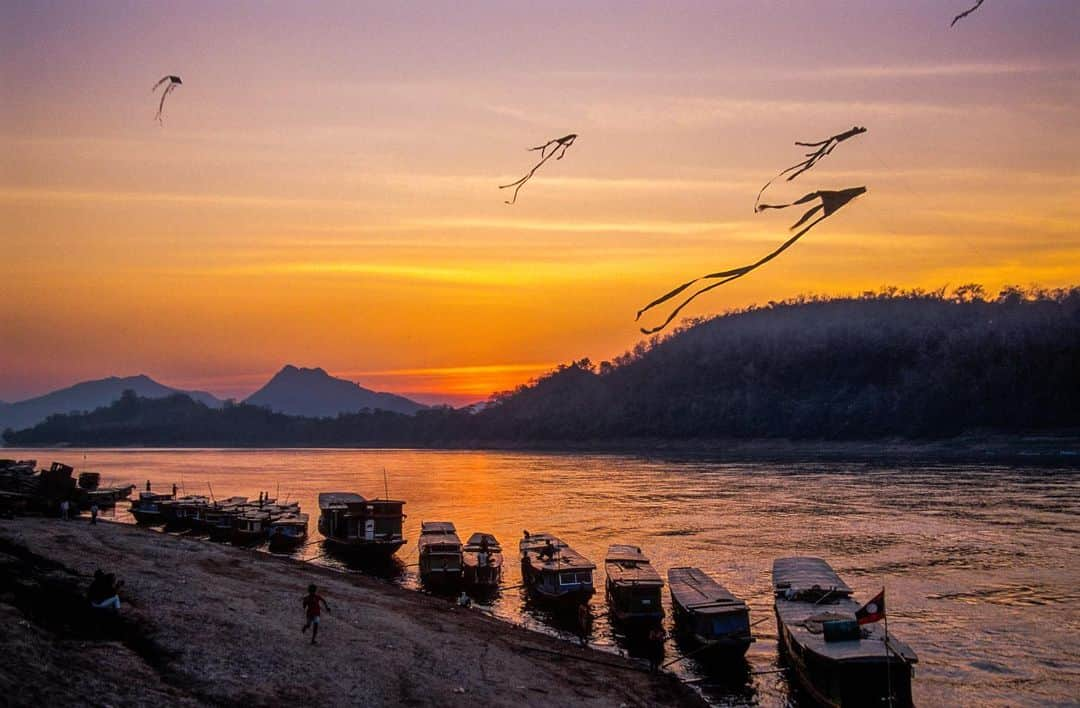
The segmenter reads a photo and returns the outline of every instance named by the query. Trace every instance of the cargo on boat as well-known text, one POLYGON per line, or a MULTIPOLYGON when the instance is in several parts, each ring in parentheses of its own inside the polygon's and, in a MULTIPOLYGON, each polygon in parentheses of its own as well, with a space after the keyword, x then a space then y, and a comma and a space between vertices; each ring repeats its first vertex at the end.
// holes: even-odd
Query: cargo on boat
POLYGON ((460 583, 462 576, 462 545, 452 522, 421 522, 421 532, 417 543, 419 558, 419 572, 421 579, 425 584, 441 586, 452 586, 460 583))
POLYGON ((304 513, 300 513, 297 508, 295 512, 291 511, 271 520, 269 530, 269 546, 271 550, 291 550, 307 542, 309 515, 304 513))
POLYGON ((823 559, 811 557, 776 558, 772 570, 779 643, 802 687, 818 702, 827 706, 889 705, 912 706, 911 682, 917 658, 911 647, 886 634, 886 627, 880 622, 859 625, 855 614, 861 605, 852 598, 852 591, 823 559))
POLYGON ((606 583, 605 588, 609 609, 616 619, 623 622, 643 621, 652 622, 661 620, 664 615, 662 600, 663 581, 639 547, 617 544, 609 547, 605 560, 606 583))
POLYGON ((162 509, 162 504, 174 500, 173 494, 167 493, 160 493, 149 491, 141 491, 136 499, 132 501, 130 511, 138 524, 151 526, 164 524, 165 520, 162 509))
POLYGON ((668 570, 668 580, 674 617, 679 630, 713 652, 727 656, 742 656, 754 640, 751 634, 748 607, 744 601, 736 597, 702 570, 692 567, 678 567, 668 570))
POLYGON ((368 500, 358 494, 345 492, 327 492, 319 494, 320 515, 317 527, 331 548, 363 556, 390 557, 406 542, 402 532, 404 500, 368 500))
POLYGON ((503 556, 500 544, 494 535, 482 532, 472 533, 463 549, 462 559, 463 567, 463 579, 466 584, 477 589, 487 589, 496 588, 500 585, 503 562, 503 556))
POLYGON ((528 590, 539 598, 554 601, 573 601, 587 598, 594 593, 593 575, 596 565, 556 537, 547 533, 531 534, 527 532, 519 543, 523 581, 528 590))

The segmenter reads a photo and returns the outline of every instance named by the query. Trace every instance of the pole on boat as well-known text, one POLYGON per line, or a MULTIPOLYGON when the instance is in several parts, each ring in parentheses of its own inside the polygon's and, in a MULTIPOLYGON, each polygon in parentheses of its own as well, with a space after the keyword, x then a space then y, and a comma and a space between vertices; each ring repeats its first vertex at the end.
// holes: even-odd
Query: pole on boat
POLYGON ((208 480, 207 485, 209 490, 212 503, 216 505, 216 501, 214 497, 214 494, 212 490, 212 486, 210 482, 208 480))
POLYGON ((389 501, 388 486, 388 482, 386 470, 385 465, 383 468, 384 484, 384 489, 385 499, 389 501))
MULTIPOLYGON (((888 626, 888 614, 886 605, 884 614, 884 622, 885 636, 884 640, 886 661, 887 693, 887 703, 890 708, 894 705, 894 698, 891 683, 891 663, 888 626)), ((881 593, 884 599, 885 588, 883 584, 881 593)))

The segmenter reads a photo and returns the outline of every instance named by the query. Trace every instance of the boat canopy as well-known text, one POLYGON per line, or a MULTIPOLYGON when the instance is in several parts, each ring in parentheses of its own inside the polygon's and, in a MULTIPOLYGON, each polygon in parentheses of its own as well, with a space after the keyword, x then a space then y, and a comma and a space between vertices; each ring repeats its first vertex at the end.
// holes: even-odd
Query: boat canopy
POLYGON ((727 614, 737 610, 745 611, 747 607, 744 601, 736 597, 702 570, 692 567, 676 567, 668 570, 668 581, 672 598, 679 606, 698 614, 727 614))
POLYGON ((452 522, 446 522, 433 521, 429 522, 421 522, 421 533, 431 535, 446 534, 444 535, 456 534, 456 528, 452 522))
POLYGON ((501 552, 501 548, 495 536, 492 534, 480 532, 476 532, 470 536, 465 546, 466 550, 473 551, 478 551, 486 538, 489 552, 496 553, 501 552))
POLYGON ((662 586, 663 581, 639 547, 628 545, 611 545, 608 550, 605 560, 605 570, 610 580, 616 584, 662 586))
POLYGON ((850 596, 853 591, 836 573, 825 560, 815 557, 785 557, 774 560, 772 574, 773 578, 774 592, 778 594, 795 593, 818 590, 828 590, 832 596, 850 596))
POLYGON ((351 505, 366 503, 366 499, 362 496, 358 494, 347 492, 325 492, 319 494, 319 509, 326 510, 336 509, 345 510, 351 505))

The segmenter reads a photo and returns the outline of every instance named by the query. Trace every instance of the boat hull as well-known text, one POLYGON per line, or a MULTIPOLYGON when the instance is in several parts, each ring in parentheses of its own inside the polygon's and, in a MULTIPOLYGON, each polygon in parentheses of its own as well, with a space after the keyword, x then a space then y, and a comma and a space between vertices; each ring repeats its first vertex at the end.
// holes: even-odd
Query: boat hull
POLYGON ((363 540, 344 540, 326 537, 323 542, 330 551, 362 559, 391 558, 407 542, 403 539, 389 541, 377 540, 373 541, 363 540))

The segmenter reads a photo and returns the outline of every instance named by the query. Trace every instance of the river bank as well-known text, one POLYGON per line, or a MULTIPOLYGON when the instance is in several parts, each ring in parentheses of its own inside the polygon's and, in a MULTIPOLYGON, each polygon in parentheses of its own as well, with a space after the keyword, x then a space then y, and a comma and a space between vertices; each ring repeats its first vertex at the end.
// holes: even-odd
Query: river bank
POLYGON ((20 704, 177 705, 276 705, 299 702, 321 705, 569 705, 702 705, 697 695, 670 676, 651 676, 634 662, 523 629, 451 603, 356 574, 345 574, 310 564, 193 539, 179 538, 121 524, 25 518, 0 522, 0 621, 11 630, 0 634, 0 691, 20 704), (96 567, 115 573, 127 582, 120 595, 124 604, 118 622, 102 624, 89 615, 82 596, 96 567), (318 645, 311 646, 299 630, 303 621, 300 600, 308 583, 316 583, 333 610, 324 619, 318 645))

